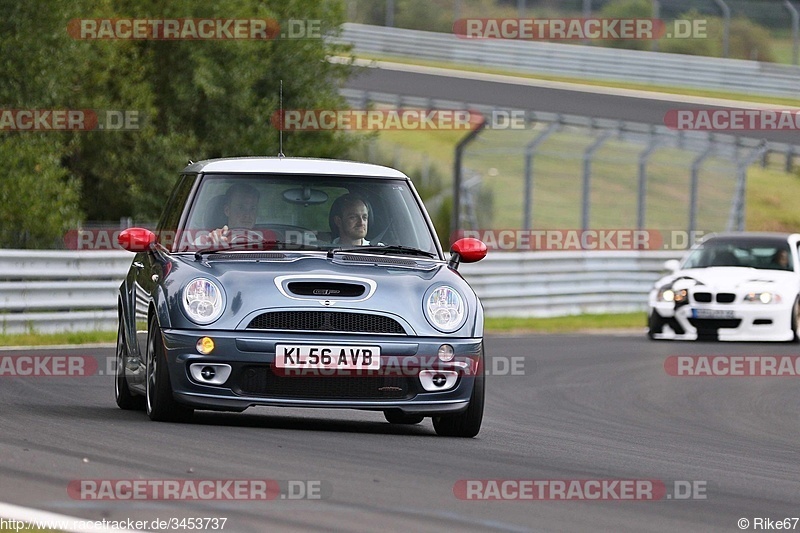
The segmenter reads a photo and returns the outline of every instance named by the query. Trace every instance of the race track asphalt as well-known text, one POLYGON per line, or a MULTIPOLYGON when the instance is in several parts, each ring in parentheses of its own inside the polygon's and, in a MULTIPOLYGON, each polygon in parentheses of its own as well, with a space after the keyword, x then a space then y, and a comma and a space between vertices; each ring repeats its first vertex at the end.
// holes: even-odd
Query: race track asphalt
POLYGON ((1 351, 0 359, 24 355, 86 355, 98 360, 98 372, 84 377, 0 376, 0 501, 84 518, 139 519, 186 517, 227 517, 225 531, 244 532, 320 530, 333 531, 738 531, 737 519, 780 518, 800 516, 800 444, 798 438, 800 391, 797 377, 677 377, 668 375, 663 364, 669 355, 797 355, 797 345, 648 342, 642 334, 494 336, 487 337, 487 399, 483 430, 474 440, 436 437, 429 419, 413 427, 392 426, 375 412, 256 408, 241 414, 199 412, 191 424, 152 423, 143 412, 119 411, 113 401, 113 348, 84 348, 1 351), (97 501, 77 498, 66 490, 71 481, 94 479, 263 479, 319 482, 322 499, 295 501, 280 498, 270 501, 97 501), (642 501, 478 501, 457 499, 453 489, 459 481, 487 479, 564 480, 658 480, 672 497, 676 482, 705 488, 705 499, 642 501))

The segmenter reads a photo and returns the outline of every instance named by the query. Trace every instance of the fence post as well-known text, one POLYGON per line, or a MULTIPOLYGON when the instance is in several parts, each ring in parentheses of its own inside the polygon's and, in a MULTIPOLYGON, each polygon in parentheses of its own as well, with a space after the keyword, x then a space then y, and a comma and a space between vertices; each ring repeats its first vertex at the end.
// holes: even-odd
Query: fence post
POLYGON ((792 24, 792 39, 793 43, 792 52, 792 64, 798 65, 800 60, 800 14, 796 8, 791 4, 790 0, 784 0, 784 5, 789 12, 790 12, 792 24))
POLYGON ((550 136, 558 130, 560 123, 557 121, 549 124, 547 128, 529 143, 526 147, 525 153, 524 184, 524 202, 523 229, 527 230, 531 229, 532 217, 533 189, 533 158, 539 146, 550 136))
MULTIPOLYGON (((660 0, 652 0, 652 18, 655 20, 660 19, 660 0)), ((653 51, 659 51, 659 39, 653 39, 651 49, 653 51)))
POLYGON ((699 176, 699 171, 702 164, 711 154, 713 152, 714 146, 713 140, 710 140, 708 145, 704 151, 693 161, 691 168, 690 199, 689 221, 688 234, 691 236, 696 228, 696 222, 697 200, 699 176))
POLYGON ((767 153, 768 149, 766 141, 763 141, 756 147, 742 160, 737 161, 737 184, 727 229, 728 230, 744 231, 745 225, 746 189, 747 170, 750 166, 767 153))
POLYGON ((390 27, 394 27, 394 13, 395 9, 394 0, 386 0, 385 26, 390 27))
POLYGON ((582 205, 582 229, 585 230, 589 229, 590 201, 591 161, 595 153, 608 139, 611 135, 611 132, 605 130, 585 151, 583 157, 583 182, 582 205))
POLYGON ((643 229, 645 223, 646 201, 646 169, 647 163, 651 155, 658 148, 659 142, 656 134, 653 132, 647 146, 639 155, 638 168, 638 189, 637 212, 637 229, 643 229))
POLYGON ((714 0, 722 12, 724 21, 723 36, 723 58, 729 58, 729 40, 730 32, 731 12, 729 7, 724 0, 714 0))
POLYGON ((484 119, 460 141, 456 147, 455 152, 454 171, 453 190, 453 200, 451 226, 451 236, 455 235, 459 228, 460 224, 460 214, 462 171, 462 165, 463 153, 468 144, 472 142, 481 132, 486 126, 488 122, 484 119))

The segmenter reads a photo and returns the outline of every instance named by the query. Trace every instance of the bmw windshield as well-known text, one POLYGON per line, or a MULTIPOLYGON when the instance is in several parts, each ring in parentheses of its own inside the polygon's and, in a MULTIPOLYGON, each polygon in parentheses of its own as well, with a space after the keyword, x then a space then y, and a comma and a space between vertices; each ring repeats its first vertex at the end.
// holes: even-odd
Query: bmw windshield
POLYGON ((793 270, 792 254, 786 240, 779 238, 751 238, 747 239, 737 238, 733 239, 715 238, 708 241, 693 250, 681 266, 685 269, 715 267, 746 267, 760 269, 783 270, 793 270))

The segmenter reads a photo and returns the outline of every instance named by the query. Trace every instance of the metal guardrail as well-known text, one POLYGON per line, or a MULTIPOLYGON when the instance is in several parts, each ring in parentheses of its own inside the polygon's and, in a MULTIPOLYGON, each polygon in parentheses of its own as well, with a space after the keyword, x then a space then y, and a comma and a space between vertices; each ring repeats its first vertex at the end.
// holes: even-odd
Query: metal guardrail
MULTIPOLYGON (((664 260, 677 257, 676 252, 502 252, 492 253, 480 263, 462 265, 460 270, 481 297, 487 316, 555 316, 571 314, 636 311, 645 309, 647 293, 660 274, 664 260)), ((117 290, 133 256, 129 252, 106 251, 77 252, 0 250, 0 332, 9 333, 99 330, 115 330, 117 323, 117 290)))
POLYGON ((800 89, 800 67, 754 61, 717 58, 544 42, 460 38, 453 34, 346 23, 337 42, 353 44, 356 53, 362 53, 414 58, 497 68, 506 68, 523 72, 585 78, 592 80, 615 80, 662 85, 671 85, 796 98, 800 89))
POLYGON ((126 251, 95 251, 89 252, 65 251, 0 250, 0 333, 21 333, 32 331, 47 333, 59 331, 116 330, 117 320, 116 304, 118 288, 134 256, 126 251))
POLYGON ((481 299, 487 316, 549 317, 580 314, 632 312, 646 310, 647 295, 654 283, 662 274, 664 261, 681 257, 681 252, 588 251, 570 252, 511 252, 493 253, 479 263, 462 265, 459 270, 469 282, 481 299))

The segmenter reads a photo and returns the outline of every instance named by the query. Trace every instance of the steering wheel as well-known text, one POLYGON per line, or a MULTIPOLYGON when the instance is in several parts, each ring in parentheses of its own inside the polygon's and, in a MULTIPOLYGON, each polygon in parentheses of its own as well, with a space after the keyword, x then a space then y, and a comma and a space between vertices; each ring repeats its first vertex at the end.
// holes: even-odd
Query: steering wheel
POLYGON ((265 240, 273 240, 270 236, 265 234, 261 231, 244 228, 234 228, 229 229, 228 244, 235 244, 260 243, 265 240))

